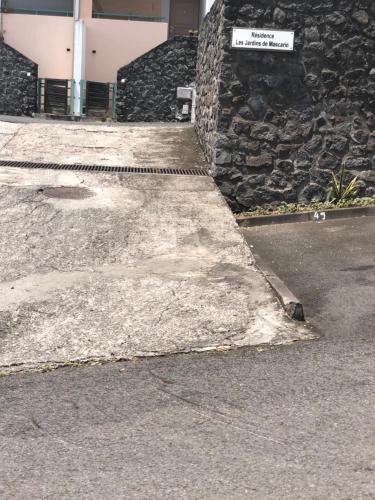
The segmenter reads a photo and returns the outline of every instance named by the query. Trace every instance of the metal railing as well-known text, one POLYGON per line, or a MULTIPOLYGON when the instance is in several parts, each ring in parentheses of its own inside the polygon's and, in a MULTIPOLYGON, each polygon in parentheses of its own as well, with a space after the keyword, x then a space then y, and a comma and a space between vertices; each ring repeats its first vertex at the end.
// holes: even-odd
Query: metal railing
POLYGON ((150 16, 127 13, 105 12, 93 11, 93 18, 119 19, 124 20, 138 21, 159 22, 168 22, 168 18, 160 16, 150 16))
POLYGON ((69 17, 73 17, 73 11, 58 10, 44 9, 32 9, 14 8, 10 8, 3 5, 1 12, 5 14, 18 14, 37 15, 54 16, 69 17))
MULTIPOLYGON (((93 11, 92 16, 93 18, 116 19, 137 21, 160 22, 168 22, 168 18, 161 16, 151 16, 128 13, 107 12, 103 12, 93 11)), ((37 15, 54 16, 69 17, 73 17, 73 10, 67 10, 41 9, 14 8, 3 6, 2 5, 1 12, 5 14, 18 14, 37 15)))

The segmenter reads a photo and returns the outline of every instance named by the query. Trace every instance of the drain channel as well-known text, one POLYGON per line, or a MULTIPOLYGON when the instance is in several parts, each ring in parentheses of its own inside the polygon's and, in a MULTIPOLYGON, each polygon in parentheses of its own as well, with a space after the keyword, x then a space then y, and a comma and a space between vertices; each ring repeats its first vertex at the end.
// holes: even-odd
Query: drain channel
POLYGON ((183 169, 171 168, 136 167, 116 166, 91 165, 75 164, 40 163, 38 162, 18 161, 0 160, 0 166, 33 169, 73 170, 76 171, 95 172, 118 173, 156 174, 163 175, 203 176, 210 176, 210 172, 208 169, 198 168, 183 169))

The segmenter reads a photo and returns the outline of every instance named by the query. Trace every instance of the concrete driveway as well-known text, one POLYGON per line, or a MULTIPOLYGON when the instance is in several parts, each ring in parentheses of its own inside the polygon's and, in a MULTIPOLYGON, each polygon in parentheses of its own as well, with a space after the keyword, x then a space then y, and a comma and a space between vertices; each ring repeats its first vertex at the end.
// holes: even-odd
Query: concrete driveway
MULTIPOLYGON (((305 327, 288 320, 266 282, 254 266, 252 256, 212 179, 206 176, 114 174, 8 168, 4 166, 0 171, 0 369, 4 371, 59 365, 71 362, 119 359, 268 343, 281 343, 310 338, 311 334, 305 327)), ((3 145, 0 158, 36 160, 103 161, 102 153, 86 153, 87 144, 78 133, 95 138, 96 144, 104 144, 115 133, 118 149, 106 152, 107 161, 117 163, 128 146, 134 163, 136 156, 131 136, 138 136, 137 151, 153 158, 157 146, 159 165, 181 166, 168 147, 162 148, 164 135, 158 135, 158 127, 153 127, 157 145, 148 148, 150 138, 145 127, 99 127, 58 124, 16 124, 17 129, 7 129, 9 124, 3 124, 3 145)), ((187 128, 171 127, 168 136, 186 129, 190 135, 192 163, 200 166, 200 153, 187 128)), ((124 153, 124 163, 131 160, 124 153)))
POLYGON ((195 138, 194 128, 185 124, 149 124, 124 125, 114 124, 57 122, 49 120, 40 120, 36 122, 25 118, 20 118, 9 121, 0 121, 0 160, 29 161, 66 164, 73 163, 115 166, 135 166, 161 168, 195 168, 205 166, 204 156, 195 138))

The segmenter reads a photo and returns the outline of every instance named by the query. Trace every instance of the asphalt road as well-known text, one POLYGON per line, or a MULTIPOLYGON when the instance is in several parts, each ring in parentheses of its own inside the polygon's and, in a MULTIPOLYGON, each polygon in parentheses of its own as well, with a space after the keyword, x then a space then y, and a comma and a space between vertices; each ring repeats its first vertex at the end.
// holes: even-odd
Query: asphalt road
POLYGON ((229 352, 181 355, 100 366, 66 368, 47 373, 25 374, 0 378, 0 499, 74 498, 125 499, 371 499, 375 498, 374 347, 371 319, 374 302, 358 313, 355 304, 370 293, 374 277, 373 267, 361 271, 362 266, 373 266, 373 218, 330 224, 331 232, 312 226, 313 235, 323 230, 326 242, 336 254, 314 271, 309 252, 317 251, 323 240, 317 237, 307 240, 307 225, 257 229, 247 236, 255 247, 263 237, 262 248, 275 248, 280 269, 293 260, 299 271, 287 273, 289 284, 302 284, 295 292, 315 299, 304 304, 312 324, 319 324, 324 336, 319 340, 272 348, 247 348, 229 352), (331 302, 331 313, 342 318, 331 320, 326 300, 323 315, 316 290, 341 286, 348 298, 351 278, 353 287, 351 311, 336 311, 337 300, 331 302), (296 244, 306 252, 306 265, 300 264, 294 253, 296 244), (340 257, 340 271, 331 272, 331 263, 340 257), (346 325, 353 313, 356 317, 356 328, 346 325), (333 230, 344 224, 345 231, 333 230), (340 283, 331 282, 339 277, 340 283))
POLYGON ((345 337, 374 339, 375 327, 375 217, 369 217, 335 220, 323 222, 313 222, 254 227, 242 231, 249 245, 262 259, 287 285, 301 301, 304 305, 306 315, 320 335, 337 336, 337 341, 345 337))

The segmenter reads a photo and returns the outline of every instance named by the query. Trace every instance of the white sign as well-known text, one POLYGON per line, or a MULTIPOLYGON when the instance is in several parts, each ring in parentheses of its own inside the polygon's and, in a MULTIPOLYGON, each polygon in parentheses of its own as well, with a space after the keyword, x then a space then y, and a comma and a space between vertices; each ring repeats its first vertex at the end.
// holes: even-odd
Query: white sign
POLYGON ((184 99, 191 100, 192 98, 192 90, 194 90, 190 87, 178 87, 177 90, 177 98, 180 99, 184 99))
POLYGON ((256 50, 281 51, 294 51, 294 37, 295 35, 293 31, 260 29, 244 28, 233 28, 232 33, 232 48, 256 50))

